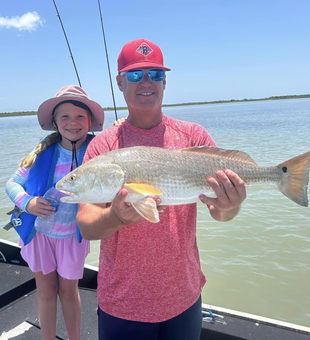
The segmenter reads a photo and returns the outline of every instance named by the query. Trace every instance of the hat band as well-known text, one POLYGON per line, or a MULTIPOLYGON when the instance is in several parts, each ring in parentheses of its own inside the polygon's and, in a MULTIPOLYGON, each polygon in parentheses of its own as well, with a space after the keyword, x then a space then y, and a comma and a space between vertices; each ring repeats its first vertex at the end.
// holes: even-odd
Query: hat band
POLYGON ((71 94, 69 93, 65 94, 64 94, 60 96, 58 96, 58 98, 63 97, 75 97, 80 98, 85 100, 89 100, 89 99, 88 97, 84 95, 83 97, 83 95, 79 95, 72 93, 71 94))
POLYGON ((65 100, 57 104, 54 108, 52 112, 52 116, 54 119, 55 112, 57 108, 61 105, 66 103, 70 103, 89 112, 92 116, 92 113, 90 109, 87 105, 82 102, 74 100, 65 100))

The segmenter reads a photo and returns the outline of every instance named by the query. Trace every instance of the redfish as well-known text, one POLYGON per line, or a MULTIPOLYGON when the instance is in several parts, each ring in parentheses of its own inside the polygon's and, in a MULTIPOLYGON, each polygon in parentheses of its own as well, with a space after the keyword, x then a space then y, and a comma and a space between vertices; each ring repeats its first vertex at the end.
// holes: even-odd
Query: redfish
POLYGON ((68 195, 60 199, 64 202, 71 203, 110 203, 123 186, 129 191, 126 201, 131 203, 138 213, 151 222, 159 222, 159 217, 156 202, 148 196, 155 195, 160 198, 162 205, 177 205, 193 203, 199 201, 199 196, 204 195, 215 198, 215 194, 207 181, 208 175, 217 178, 215 174, 216 170, 230 169, 239 175, 247 186, 270 185, 276 188, 291 200, 302 206, 308 206, 307 187, 309 179, 310 151, 272 167, 259 167, 252 158, 244 152, 236 150, 226 150, 218 148, 205 146, 175 150, 153 147, 138 146, 111 151, 93 158, 71 172, 57 183, 56 189, 68 195))

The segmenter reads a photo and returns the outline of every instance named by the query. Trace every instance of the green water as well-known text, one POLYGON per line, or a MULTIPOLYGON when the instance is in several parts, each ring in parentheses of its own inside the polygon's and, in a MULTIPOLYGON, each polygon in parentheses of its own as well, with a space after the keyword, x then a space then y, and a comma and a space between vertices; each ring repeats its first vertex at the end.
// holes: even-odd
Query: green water
MULTIPOLYGON (((285 197, 275 189, 267 187, 249 188, 248 196, 239 214, 233 221, 222 223, 212 220, 205 206, 198 204, 197 238, 200 251, 202 268, 208 279, 203 291, 203 302, 209 304, 233 309, 310 327, 310 296, 309 292, 310 270, 310 208, 300 207, 285 197)), ((309 134, 310 130, 310 120, 309 115, 310 99, 297 99, 273 101, 192 106, 163 108, 167 115, 180 119, 197 122, 205 127, 220 147, 240 150, 248 152, 258 164, 264 166, 275 165, 290 158, 310 150, 309 134)), ((38 126, 35 116, 0 118, 0 186, 4 188, 5 183, 15 170, 20 159, 35 146, 40 136, 46 135, 38 126)), ((0 225, 5 225, 8 220, 6 213, 13 207, 3 189, 0 194, 0 225)), ((87 259, 87 264, 98 265, 99 241, 93 241, 91 245, 91 253, 87 259)), ((0 230, 0 237, 15 242, 19 241, 16 232, 0 230)), ((105 128, 111 125, 114 119, 114 112, 107 112, 106 116, 105 128)), ((121 115, 127 116, 127 111, 120 111, 121 115)))

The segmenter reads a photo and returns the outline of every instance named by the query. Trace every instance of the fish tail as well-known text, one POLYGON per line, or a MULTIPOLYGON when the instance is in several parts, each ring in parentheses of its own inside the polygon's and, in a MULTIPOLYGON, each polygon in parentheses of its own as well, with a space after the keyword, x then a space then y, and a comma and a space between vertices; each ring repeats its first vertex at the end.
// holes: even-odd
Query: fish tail
POLYGON ((293 201, 300 205, 308 207, 307 187, 308 187, 309 176, 310 156, 310 151, 299 156, 293 158, 289 160, 278 165, 278 166, 282 171, 282 179, 280 183, 277 187, 282 193, 293 201))

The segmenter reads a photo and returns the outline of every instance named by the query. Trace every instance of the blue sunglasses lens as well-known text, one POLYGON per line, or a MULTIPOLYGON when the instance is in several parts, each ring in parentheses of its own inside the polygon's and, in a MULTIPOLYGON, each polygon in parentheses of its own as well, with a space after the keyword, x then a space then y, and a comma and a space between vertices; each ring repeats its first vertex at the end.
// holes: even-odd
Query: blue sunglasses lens
POLYGON ((158 82, 163 80, 164 78, 164 70, 158 69, 152 69, 154 70, 149 70, 148 74, 149 74, 150 79, 154 82, 158 82))
MULTIPOLYGON (((129 82, 136 83, 141 82, 141 81, 143 78, 144 74, 144 70, 135 70, 131 71, 127 71, 127 79, 129 82)), ((151 80, 151 81, 156 82, 162 81, 164 78, 164 74, 165 74, 164 70, 160 69, 152 69, 148 71, 148 74, 151 80)))
POLYGON ((136 83, 140 82, 142 79, 144 74, 143 70, 134 70, 132 71, 127 71, 127 79, 129 82, 136 83))

